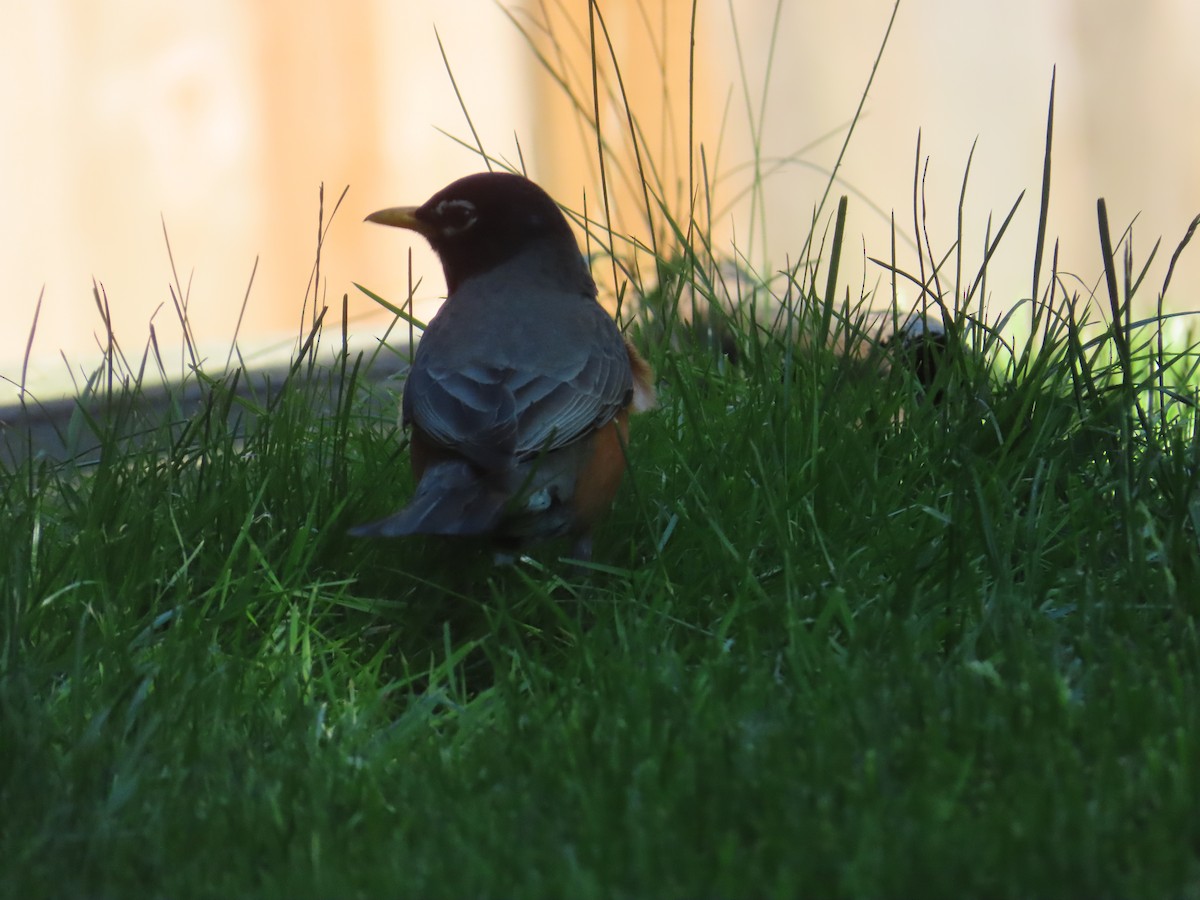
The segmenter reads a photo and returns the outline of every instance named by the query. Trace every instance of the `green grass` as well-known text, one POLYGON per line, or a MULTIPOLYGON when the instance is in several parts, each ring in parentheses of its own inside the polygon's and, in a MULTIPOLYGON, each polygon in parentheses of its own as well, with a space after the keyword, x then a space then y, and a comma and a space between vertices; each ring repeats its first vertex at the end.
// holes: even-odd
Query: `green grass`
POLYGON ((565 546, 539 546, 515 566, 495 568, 486 547, 424 539, 374 543, 348 539, 345 528, 397 507, 411 488, 392 393, 362 375, 368 361, 344 351, 331 365, 317 360, 317 323, 285 382, 247 397, 232 390, 239 373, 205 377, 199 410, 145 405, 142 372, 113 345, 64 438, 77 452, 67 464, 39 457, 0 470, 0 610, 0 888, 10 897, 862 897, 1200 897, 1200 467, 1193 348, 1171 354, 1153 322, 1130 322, 1134 297, 1148 290, 1121 240, 1098 279, 1107 319, 1087 315, 1051 257, 1039 296, 997 323, 983 309, 987 263, 925 249, 917 265, 887 264, 945 303, 955 323, 933 406, 907 372, 828 350, 866 337, 865 306, 891 297, 852 298, 838 276, 840 213, 794 269, 756 284, 755 302, 780 304, 777 320, 738 307, 722 325, 740 349, 736 367, 673 316, 681 279, 711 295, 719 253, 705 246, 698 217, 666 213, 653 272, 680 276, 656 294, 615 241, 631 326, 659 375, 660 409, 634 420, 630 477, 598 537, 592 569, 559 560, 565 546))

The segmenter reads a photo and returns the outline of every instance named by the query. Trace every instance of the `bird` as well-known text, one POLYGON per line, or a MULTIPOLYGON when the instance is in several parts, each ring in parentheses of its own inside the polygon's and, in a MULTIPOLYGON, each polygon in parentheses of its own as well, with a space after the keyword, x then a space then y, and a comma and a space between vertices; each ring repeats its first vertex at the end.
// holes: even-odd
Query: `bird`
POLYGON ((612 504, 625 470, 630 415, 655 405, 654 373, 598 300, 596 286, 567 219, 553 199, 533 181, 513 173, 486 172, 460 177, 419 206, 385 208, 366 217, 368 222, 411 230, 425 238, 442 262, 448 297, 422 333, 402 391, 401 420, 410 435, 411 468, 417 486, 409 504, 391 516, 351 529, 354 536, 461 535, 489 536, 498 546, 515 549, 533 542, 565 536, 573 539, 572 557, 585 561, 591 558, 593 527, 612 504))
POLYGON ((897 359, 913 373, 923 392, 929 393, 929 401, 936 406, 942 402, 945 391, 944 386, 935 386, 939 371, 942 367, 949 343, 945 320, 934 310, 930 309, 919 312, 914 311, 889 339, 883 343, 885 347, 895 346, 897 350, 897 359))

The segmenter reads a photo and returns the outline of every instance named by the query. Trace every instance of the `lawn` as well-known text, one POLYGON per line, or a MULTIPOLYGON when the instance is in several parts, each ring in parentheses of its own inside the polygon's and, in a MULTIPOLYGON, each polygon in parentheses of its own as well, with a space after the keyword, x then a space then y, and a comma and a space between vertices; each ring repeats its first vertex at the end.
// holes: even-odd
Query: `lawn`
POLYGON ((948 316, 950 340, 932 387, 919 384, 899 343, 878 347, 866 308, 890 306, 890 274, 879 297, 838 280, 842 214, 829 213, 802 266, 751 278, 767 315, 709 313, 722 342, 680 321, 675 303, 684 284, 702 298, 721 297, 719 259, 682 239, 623 294, 623 320, 659 375, 659 408, 633 421, 629 474, 587 567, 563 559, 565 545, 537 545, 511 566, 495 566, 487 545, 430 540, 356 541, 345 530, 399 506, 411 490, 393 384, 367 374, 402 362, 350 352, 333 309, 311 330, 286 376, 245 391, 246 372, 187 376, 199 405, 148 403, 141 366, 113 346, 62 436, 69 460, 19 453, 0 470, 0 610, 0 888, 9 897, 1200 897, 1200 483, 1194 349, 1160 344, 1158 321, 1132 322, 1135 297, 1156 297, 1121 239, 1104 241, 1096 297, 1069 293, 1050 250, 1029 261, 1042 288, 1004 317, 982 304, 987 261, 948 256, 894 269, 897 282, 916 277, 948 316), (342 352, 317 354, 318 336, 342 352))

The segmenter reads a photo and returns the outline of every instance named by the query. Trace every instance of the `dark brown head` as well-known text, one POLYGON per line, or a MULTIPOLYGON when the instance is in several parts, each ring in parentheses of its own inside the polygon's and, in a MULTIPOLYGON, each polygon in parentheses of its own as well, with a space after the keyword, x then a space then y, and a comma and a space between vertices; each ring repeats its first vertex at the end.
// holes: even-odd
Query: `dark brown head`
POLYGON ((367 217, 367 221, 414 230, 426 238, 442 262, 449 292, 453 293, 457 285, 537 246, 550 260, 559 258, 573 268, 581 264, 579 250, 570 226, 556 204, 545 191, 524 177, 506 173, 479 173, 459 179, 439 191, 419 207, 399 207, 382 210, 367 217))

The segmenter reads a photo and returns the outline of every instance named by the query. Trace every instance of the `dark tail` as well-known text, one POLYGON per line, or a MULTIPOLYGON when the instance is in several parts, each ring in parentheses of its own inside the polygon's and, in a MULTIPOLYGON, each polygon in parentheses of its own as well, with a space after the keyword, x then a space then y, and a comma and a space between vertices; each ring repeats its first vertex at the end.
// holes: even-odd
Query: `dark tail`
POLYGON ((446 461, 432 465, 424 472, 413 498, 405 508, 383 519, 349 529, 349 534, 358 537, 396 537, 417 534, 452 535, 478 535, 492 532, 499 522, 509 498, 506 494, 489 486, 476 469, 464 461, 446 461))

